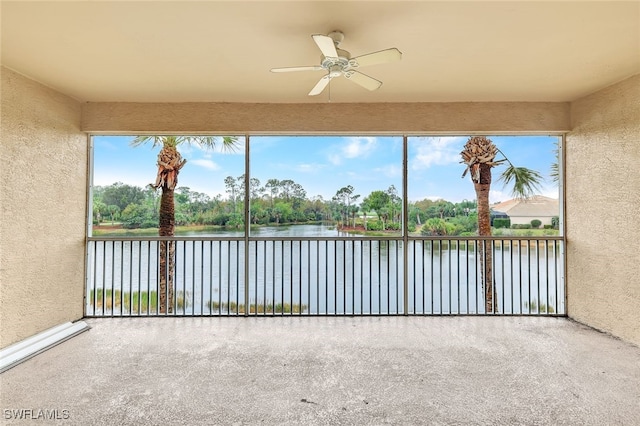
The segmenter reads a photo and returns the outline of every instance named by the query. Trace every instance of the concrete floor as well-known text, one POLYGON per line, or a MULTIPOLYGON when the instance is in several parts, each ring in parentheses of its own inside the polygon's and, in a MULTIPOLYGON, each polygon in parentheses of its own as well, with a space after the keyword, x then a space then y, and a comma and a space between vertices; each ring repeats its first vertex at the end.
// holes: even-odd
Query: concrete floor
POLYGON ((48 424, 48 421, 16 421, 12 409, 57 410, 59 424, 80 425, 210 425, 217 424, 316 425, 442 424, 541 425, 640 425, 640 348, 562 318, 506 317, 390 317, 330 318, 175 318, 87 319, 92 329, 0 375, 1 424, 48 424))

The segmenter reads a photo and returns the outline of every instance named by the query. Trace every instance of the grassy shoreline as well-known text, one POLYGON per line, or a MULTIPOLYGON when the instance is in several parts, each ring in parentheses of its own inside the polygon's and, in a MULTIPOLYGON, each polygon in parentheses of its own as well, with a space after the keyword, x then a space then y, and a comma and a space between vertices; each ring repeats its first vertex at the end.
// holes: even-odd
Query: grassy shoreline
MULTIPOLYGON (((131 229, 108 227, 102 228, 94 226, 92 229, 92 236, 158 236, 158 228, 147 228, 131 229)), ((226 227, 215 225, 189 225, 187 226, 176 226, 175 233, 177 235, 194 232, 222 231, 227 229, 226 227)))

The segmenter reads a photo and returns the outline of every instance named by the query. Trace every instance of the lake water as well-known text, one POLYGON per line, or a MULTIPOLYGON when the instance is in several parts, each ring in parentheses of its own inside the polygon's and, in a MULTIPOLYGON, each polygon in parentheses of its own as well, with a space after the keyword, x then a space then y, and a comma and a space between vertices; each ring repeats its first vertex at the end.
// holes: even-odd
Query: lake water
MULTIPOLYGON (((484 313, 484 302, 475 243, 431 240, 410 240, 407 247, 406 282, 403 240, 304 240, 308 237, 342 237, 346 235, 326 225, 295 225, 257 228, 250 233, 252 237, 295 237, 303 240, 265 241, 250 240, 246 268, 244 241, 213 240, 176 242, 175 288, 178 301, 177 314, 192 315, 241 315, 246 308, 252 313, 265 314, 295 313, 329 315, 377 314, 456 314, 484 313)), ((157 290, 158 276, 158 241, 118 241, 91 241, 89 249, 89 267, 87 315, 145 315, 156 312, 143 306, 145 297, 157 290), (95 288, 105 290, 102 294, 91 292, 95 288), (136 296, 142 291, 143 302, 136 296)), ((559 240, 530 245, 506 242, 494 246, 494 269, 497 312, 509 314, 564 313, 564 291, 559 240)), ((180 236, 217 237, 242 237, 242 232, 222 231, 210 233, 189 233, 180 236)))

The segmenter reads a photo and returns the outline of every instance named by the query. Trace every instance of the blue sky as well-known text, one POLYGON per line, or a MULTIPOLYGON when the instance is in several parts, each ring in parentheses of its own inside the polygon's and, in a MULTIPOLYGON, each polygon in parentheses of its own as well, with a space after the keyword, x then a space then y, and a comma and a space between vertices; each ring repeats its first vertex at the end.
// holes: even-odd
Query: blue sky
MULTIPOLYGON (((374 190, 385 190, 393 184, 402 194, 402 137, 310 136, 251 136, 250 174, 264 185, 268 179, 290 179, 303 186, 309 198, 320 195, 327 201, 342 187, 351 184, 362 199, 374 190)), ((455 202, 475 199, 473 186, 468 176, 461 178, 464 168, 460 162, 460 152, 468 136, 439 136, 435 137, 410 137, 408 141, 408 197, 410 201, 441 198, 455 202)), ((154 181, 156 174, 156 161, 159 148, 152 149, 151 145, 132 148, 129 144, 133 137, 121 136, 95 136, 93 140, 94 148, 94 185, 109 185, 118 181, 142 187, 154 181)), ((196 146, 182 146, 178 149, 187 161, 179 176, 179 185, 213 196, 220 194, 226 198, 224 180, 226 176, 238 177, 244 173, 244 139, 242 136, 235 152, 208 151, 196 146)), ((493 141, 509 158, 514 165, 526 167, 539 171, 545 178, 540 194, 558 198, 558 190, 549 177, 550 166, 554 160, 554 143, 559 139, 555 136, 489 136, 493 141)), ((494 180, 490 196, 492 203, 511 199, 509 190, 496 180, 504 166, 494 168, 494 180)))

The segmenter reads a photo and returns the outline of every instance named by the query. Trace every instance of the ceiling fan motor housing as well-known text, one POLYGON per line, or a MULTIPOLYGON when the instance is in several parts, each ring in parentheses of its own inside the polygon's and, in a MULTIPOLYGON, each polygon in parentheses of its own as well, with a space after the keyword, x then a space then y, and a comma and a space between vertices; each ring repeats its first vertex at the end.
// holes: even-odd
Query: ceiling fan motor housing
POLYGON ((334 42, 336 46, 337 47, 344 39, 344 35, 341 31, 337 30, 331 31, 328 35, 334 42))
POLYGON ((349 67, 349 63, 351 56, 350 52, 340 49, 336 49, 338 56, 337 58, 326 57, 323 55, 321 55, 321 66, 332 74, 332 77, 335 77, 339 75, 339 73, 345 71, 349 67), (337 75, 333 75, 334 72, 337 72, 337 75))

